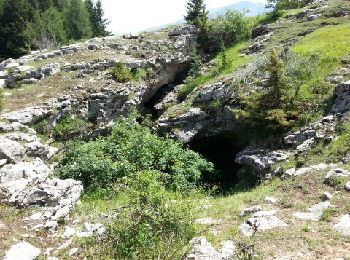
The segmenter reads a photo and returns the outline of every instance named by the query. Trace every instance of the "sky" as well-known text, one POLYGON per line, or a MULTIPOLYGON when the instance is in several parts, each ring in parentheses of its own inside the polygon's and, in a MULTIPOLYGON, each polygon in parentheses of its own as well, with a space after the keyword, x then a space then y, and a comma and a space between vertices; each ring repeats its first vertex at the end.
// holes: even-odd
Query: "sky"
MULTIPOLYGON (((185 15, 186 11, 185 7, 187 0, 102 0, 102 2, 106 18, 110 20, 109 30, 116 34, 122 34, 132 32, 137 32, 154 27, 171 23, 180 19, 185 15)), ((208 9, 218 8, 241 1, 243 0, 205 0, 208 9)), ((248 0, 252 2, 265 2, 265 0, 248 0)))

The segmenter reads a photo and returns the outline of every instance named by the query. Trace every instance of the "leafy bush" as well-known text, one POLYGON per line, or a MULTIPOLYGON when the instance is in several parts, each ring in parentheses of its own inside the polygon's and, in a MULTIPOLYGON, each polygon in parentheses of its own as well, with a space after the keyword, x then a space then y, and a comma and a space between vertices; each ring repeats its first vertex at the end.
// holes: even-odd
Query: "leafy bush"
POLYGON ((191 207, 185 200, 181 200, 181 195, 166 191, 163 186, 159 181, 162 173, 149 171, 151 172, 141 172, 137 175, 127 180, 126 194, 128 194, 128 202, 118 211, 118 215, 114 223, 107 229, 106 244, 111 246, 116 259, 181 259, 184 253, 184 247, 195 234, 195 230, 192 224, 191 207))
POLYGON ((131 81, 133 78, 132 72, 125 66, 125 64, 118 62, 120 63, 116 63, 112 68, 110 68, 109 72, 112 76, 114 80, 120 83, 123 83, 131 81))
POLYGON ((74 118, 70 116, 67 116, 57 122, 57 124, 53 127, 52 131, 53 135, 56 140, 67 140, 71 138, 73 136, 79 133, 80 133, 82 128, 88 124, 83 120, 79 118, 74 118))
POLYGON ((199 180, 202 172, 207 171, 211 172, 213 169, 213 165, 194 152, 190 150, 183 148, 181 144, 169 139, 162 138, 152 134, 149 128, 136 122, 137 115, 134 114, 128 117, 119 119, 112 128, 111 134, 105 138, 94 141, 72 145, 67 151, 57 170, 57 174, 62 178, 73 178, 82 181, 86 189, 106 188, 110 188, 124 176, 131 176, 143 171, 150 171, 155 170, 163 173, 164 180, 167 186, 175 190, 188 190, 194 187, 199 180))
POLYGON ((249 38, 251 34, 252 25, 249 19, 245 17, 244 12, 229 11, 215 19, 211 20, 208 26, 207 38, 205 41, 205 49, 210 53, 216 53, 222 50, 222 44, 226 47, 232 46, 232 45, 242 41, 249 38))
POLYGON ((34 124, 33 127, 36 131, 37 132, 41 134, 48 134, 50 130, 49 127, 49 123, 47 119, 43 119, 39 121, 34 124))

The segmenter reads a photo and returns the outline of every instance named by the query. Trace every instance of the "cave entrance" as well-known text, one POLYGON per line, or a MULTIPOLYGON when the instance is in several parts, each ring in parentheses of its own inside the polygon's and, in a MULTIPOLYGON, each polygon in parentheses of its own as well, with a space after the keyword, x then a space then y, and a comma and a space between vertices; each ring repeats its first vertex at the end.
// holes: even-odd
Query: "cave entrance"
POLYGON ((215 135, 217 136, 199 137, 192 140, 189 145, 191 149, 201 154, 205 158, 213 163, 215 168, 215 174, 203 174, 203 182, 210 185, 214 185, 218 186, 222 190, 229 190, 235 187, 235 186, 240 180, 237 174, 241 166, 235 163, 235 157, 238 152, 241 151, 241 147, 237 147, 237 143, 232 137, 232 135, 215 135))
POLYGON ((146 114, 150 114, 152 115, 152 119, 155 120, 160 116, 163 111, 164 110, 155 106, 162 101, 167 95, 169 93, 174 90, 174 89, 176 85, 173 83, 168 83, 170 84, 165 84, 159 88, 159 90, 148 100, 143 104, 143 106, 145 109, 146 114))

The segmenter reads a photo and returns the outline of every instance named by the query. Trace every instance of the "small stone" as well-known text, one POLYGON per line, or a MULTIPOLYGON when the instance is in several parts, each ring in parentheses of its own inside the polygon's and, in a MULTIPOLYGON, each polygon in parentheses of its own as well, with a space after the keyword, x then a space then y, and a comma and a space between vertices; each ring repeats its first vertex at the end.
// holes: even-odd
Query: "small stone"
POLYGON ((74 236, 76 232, 74 228, 70 227, 66 227, 64 233, 63 232, 63 237, 68 238, 74 236))
POLYGON ((73 256, 76 255, 79 249, 77 248, 73 248, 69 250, 69 256, 73 256))
POLYGON ((45 228, 51 231, 56 231, 58 226, 58 222, 56 221, 48 221, 47 223, 46 221, 45 228))
POLYGON ((266 202, 270 204, 276 204, 277 203, 277 199, 273 197, 267 197, 265 198, 265 202, 266 202))
POLYGON ((348 182, 344 185, 346 186, 344 187, 347 192, 350 192, 350 182, 348 182))
POLYGON ((303 220, 318 221, 320 220, 324 210, 328 208, 331 205, 329 201, 324 201, 313 206, 308 209, 308 212, 297 212, 292 214, 294 217, 303 220))
POLYGON ((340 220, 335 226, 334 224, 334 229, 338 232, 345 236, 350 237, 350 215, 348 214, 344 215, 343 215, 340 220))
POLYGON ((37 258, 40 254, 40 249, 36 248, 29 243, 25 242, 21 242, 12 246, 8 252, 7 250, 4 260, 33 260, 37 258))
POLYGON ((223 259, 231 259, 231 258, 233 255, 236 248, 233 241, 232 240, 228 240, 226 241, 225 241, 222 248, 221 253, 223 259))
POLYGON ((197 219, 196 218, 195 223, 202 225, 213 225, 222 223, 222 219, 218 219, 218 220, 210 218, 200 218, 202 219, 197 219))
POLYGON ((333 178, 342 177, 346 177, 350 176, 350 173, 346 170, 339 168, 335 168, 337 169, 333 169, 328 172, 325 178, 325 183, 329 183, 329 181, 333 178))
POLYGON ((324 192, 321 197, 322 201, 327 201, 332 199, 330 198, 334 197, 328 192, 324 192))
POLYGON ((254 206, 247 208, 241 211, 240 216, 245 216, 249 214, 255 213, 261 211, 262 211, 262 207, 259 205, 254 205, 254 206))

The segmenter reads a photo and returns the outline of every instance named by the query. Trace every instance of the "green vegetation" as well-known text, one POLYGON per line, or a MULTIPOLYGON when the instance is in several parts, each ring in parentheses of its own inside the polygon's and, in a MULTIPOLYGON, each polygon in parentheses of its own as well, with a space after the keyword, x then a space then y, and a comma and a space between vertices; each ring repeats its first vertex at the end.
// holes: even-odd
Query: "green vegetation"
POLYGON ((185 17, 186 22, 200 27, 203 30, 206 25, 206 23, 208 19, 208 13, 206 9, 206 5, 204 4, 204 0, 188 0, 186 5, 187 13, 185 17))
POLYGON ((226 59, 230 61, 227 67, 223 67, 222 64, 223 55, 219 53, 214 59, 215 65, 208 73, 199 76, 188 80, 188 82, 180 89, 179 96, 180 99, 183 100, 198 87, 221 78, 231 73, 239 67, 249 62, 249 57, 243 55, 239 52, 247 46, 247 42, 243 42, 231 47, 224 50, 226 59))
POLYGON ((294 9, 303 7, 312 2, 314 2, 311 0, 268 0, 267 3, 266 7, 269 8, 274 8, 275 10, 294 9))
POLYGON ((81 129, 83 129, 87 126, 87 122, 79 118, 72 117, 70 116, 66 116, 58 121, 55 125, 52 130, 53 137, 57 140, 67 140, 72 139, 73 136, 83 132, 85 132, 81 129))
POLYGON ((105 240, 112 250, 115 259, 180 259, 184 254, 189 241, 195 235, 195 231, 191 212, 192 206, 180 194, 167 191, 159 181, 163 177, 157 172, 142 172, 137 175, 127 180, 127 187, 124 192, 129 195, 125 204, 120 210, 116 219, 109 227, 105 240))
POLYGON ((0 25, 2 29, 0 32, 0 58, 3 59, 11 57, 16 58, 25 54, 32 49, 50 49, 56 47, 61 44, 67 43, 71 40, 79 40, 83 38, 88 38, 92 36, 104 36, 108 34, 106 27, 108 23, 103 17, 103 11, 101 7, 101 1, 99 0, 94 4, 89 1, 84 2, 83 0, 57 1, 45 0, 47 1, 31 0, 8 0, 0 4, 0 25))
POLYGON ((126 65, 122 63, 116 63, 113 67, 109 69, 109 72, 112 76, 114 80, 120 83, 123 83, 131 81, 134 78, 130 69, 126 67, 126 65))
POLYGON ((95 141, 75 143, 69 147, 56 172, 61 178, 71 178, 79 180, 83 182, 85 188, 89 190, 104 189, 108 189, 120 181, 120 177, 131 176, 143 171, 160 171, 168 188, 185 191, 194 188, 200 179, 201 173, 206 171, 211 172, 213 168, 212 164, 208 162, 196 153, 190 150, 183 148, 181 144, 168 139, 161 138, 151 133, 150 129, 147 126, 141 125, 135 122, 136 114, 127 118, 121 118, 112 128, 112 132, 108 137, 99 139, 95 141))

